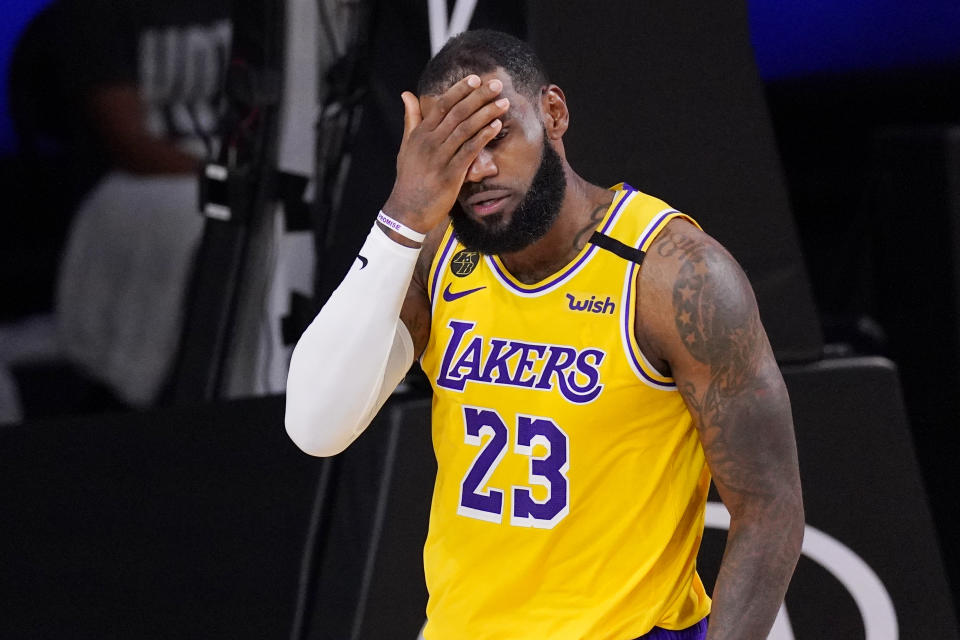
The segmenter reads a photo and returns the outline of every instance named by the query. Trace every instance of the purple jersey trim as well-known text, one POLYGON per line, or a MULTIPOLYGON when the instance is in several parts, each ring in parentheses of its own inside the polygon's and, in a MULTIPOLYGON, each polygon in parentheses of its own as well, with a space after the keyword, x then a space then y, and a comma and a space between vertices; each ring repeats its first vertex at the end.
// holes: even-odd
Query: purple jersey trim
POLYGON ((659 213, 653 224, 648 226, 647 231, 637 244, 638 249, 643 250, 643 247, 654 233, 658 231, 665 218, 665 217, 680 213, 674 209, 669 209, 659 213))
POLYGON ((696 624, 686 629, 680 630, 669 630, 658 627, 654 627, 651 631, 635 640, 705 640, 708 628, 708 619, 705 618, 696 624))
POLYGON ((435 307, 437 290, 438 284, 441 278, 442 270, 451 247, 455 245, 456 241, 455 233, 451 230, 450 235, 446 244, 440 255, 436 268, 433 274, 433 281, 431 285, 430 296, 431 308, 435 307))
MULTIPOLYGON (((597 249, 597 245, 589 244, 588 250, 578 259, 561 273, 545 283, 533 288, 522 287, 513 282, 505 271, 492 256, 485 256, 488 262, 499 277, 501 282, 518 293, 529 296, 543 293, 550 289, 555 287, 577 270, 592 256, 597 249)), ((635 190, 624 183, 623 189, 626 193, 622 197, 599 232, 605 233, 613 226, 621 209, 630 196, 635 190)))

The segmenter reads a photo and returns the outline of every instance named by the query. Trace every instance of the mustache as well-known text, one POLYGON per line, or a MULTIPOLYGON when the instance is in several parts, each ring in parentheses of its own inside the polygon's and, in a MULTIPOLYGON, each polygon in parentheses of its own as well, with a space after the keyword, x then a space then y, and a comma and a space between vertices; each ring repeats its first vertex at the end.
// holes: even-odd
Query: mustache
POLYGON ((500 190, 509 191, 510 189, 505 186, 492 183, 483 182, 479 183, 464 184, 461 190, 460 195, 463 199, 467 199, 476 195, 487 191, 500 190))

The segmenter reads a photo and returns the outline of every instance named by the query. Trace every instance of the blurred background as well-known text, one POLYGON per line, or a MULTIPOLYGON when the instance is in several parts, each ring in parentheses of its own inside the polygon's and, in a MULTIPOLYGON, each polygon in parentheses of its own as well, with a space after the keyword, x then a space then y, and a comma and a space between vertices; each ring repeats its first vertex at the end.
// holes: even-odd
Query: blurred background
MULTIPOLYGON (((857 392, 871 406, 870 393, 891 397, 907 438, 896 446, 868 413, 843 425, 856 449, 908 461, 933 526, 931 541, 948 581, 936 587, 958 601, 956 462, 960 449, 960 4, 951 0, 809 0, 797 3, 755 0, 712 9, 693 3, 542 3, 326 0, 233 5, 229 0, 142 2, 127 0, 12 0, 0 25, 0 432, 0 457, 45 449, 24 434, 128 425, 146 419, 155 450, 190 444, 158 435, 183 416, 204 416, 221 427, 223 416, 255 415, 277 432, 287 360, 297 338, 346 271, 390 186, 401 121, 399 91, 414 86, 419 69, 448 34, 471 25, 502 29, 532 40, 570 99, 574 125, 568 143, 573 164, 589 178, 611 184, 624 179, 693 214, 734 253, 752 279, 778 359, 787 370, 870 357, 887 358, 895 367, 891 387, 857 392), (626 145, 608 123, 631 135, 626 145)), ((429 394, 425 380, 414 370, 397 395, 415 400, 429 394)), ((303 509, 313 504, 314 474, 335 473, 300 460, 307 478, 303 509)), ((308 620, 300 555, 292 555, 301 573, 297 614, 302 634, 308 620)), ((837 407, 848 401, 841 388, 825 389, 837 407)), ((292 516, 313 524, 316 536, 317 509, 292 516)), ((32 484, 22 457, 23 473, 7 479, 32 484)), ((821 415, 841 414, 827 403, 821 415)), ((70 440, 78 457, 84 441, 70 440)))

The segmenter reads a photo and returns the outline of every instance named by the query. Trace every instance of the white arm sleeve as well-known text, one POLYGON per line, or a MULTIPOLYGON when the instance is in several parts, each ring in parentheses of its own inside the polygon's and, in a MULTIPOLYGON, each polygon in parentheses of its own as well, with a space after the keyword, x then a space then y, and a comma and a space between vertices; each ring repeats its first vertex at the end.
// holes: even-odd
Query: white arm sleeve
POLYGON ((408 371, 414 360, 414 346, 409 333, 399 316, 420 250, 403 246, 393 241, 375 224, 347 275, 299 340, 292 355, 287 381, 285 425, 288 435, 300 449, 312 455, 329 456, 339 453, 359 436, 408 371))

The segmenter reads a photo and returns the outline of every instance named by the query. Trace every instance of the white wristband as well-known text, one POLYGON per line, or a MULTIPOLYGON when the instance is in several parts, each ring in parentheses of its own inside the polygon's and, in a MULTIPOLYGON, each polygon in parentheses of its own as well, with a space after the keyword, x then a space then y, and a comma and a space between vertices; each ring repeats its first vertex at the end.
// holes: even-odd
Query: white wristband
POLYGON ((378 221, 402 236, 415 242, 424 242, 426 235, 418 232, 404 225, 386 214, 381 210, 376 217, 378 221))

